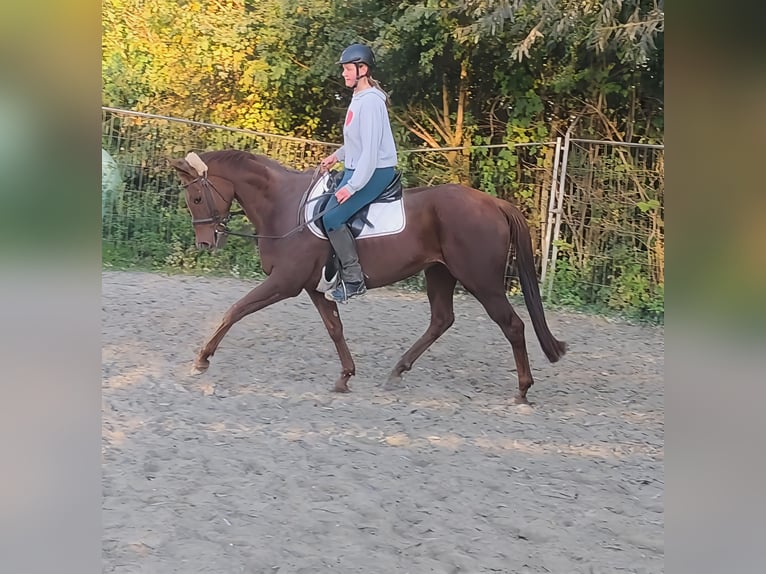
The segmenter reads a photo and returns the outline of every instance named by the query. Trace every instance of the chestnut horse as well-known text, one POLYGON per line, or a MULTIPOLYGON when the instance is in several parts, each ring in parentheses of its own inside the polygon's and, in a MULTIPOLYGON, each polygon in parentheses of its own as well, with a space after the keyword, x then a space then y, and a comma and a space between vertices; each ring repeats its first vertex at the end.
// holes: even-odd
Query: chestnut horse
MULTIPOLYGON (((566 353, 566 344, 553 337, 546 322, 538 286, 528 225, 520 211, 509 203, 463 185, 447 184, 403 190, 406 227, 398 234, 358 239, 357 246, 368 289, 394 284, 424 270, 431 315, 428 329, 401 357, 390 374, 386 387, 400 381, 403 373, 454 323, 453 294, 458 280, 480 303, 510 342, 516 365, 519 391, 514 400, 526 404, 528 390, 533 384, 524 335, 524 324, 507 300, 505 274, 512 252, 516 256, 519 279, 534 330, 547 359, 555 363, 566 353)), ((262 268, 268 277, 228 309, 216 330, 198 353, 192 372, 201 373, 209 368, 209 360, 230 328, 244 317, 278 301, 297 296, 304 289, 316 307, 338 352, 342 370, 333 390, 348 393, 348 381, 355 373, 355 364, 345 340, 337 305, 317 290, 330 250, 329 242, 306 230, 306 224, 297 226, 300 208, 317 172, 292 170, 269 158, 237 150, 221 150, 170 160, 185 188, 186 201, 192 216, 197 248, 214 249, 228 219, 232 203, 235 199, 256 229, 262 268)))

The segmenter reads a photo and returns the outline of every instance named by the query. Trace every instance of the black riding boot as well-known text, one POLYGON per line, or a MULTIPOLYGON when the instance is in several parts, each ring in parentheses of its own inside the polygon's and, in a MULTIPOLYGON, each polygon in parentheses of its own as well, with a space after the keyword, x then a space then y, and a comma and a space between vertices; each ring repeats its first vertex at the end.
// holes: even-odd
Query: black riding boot
POLYGON ((340 228, 326 233, 341 265, 341 281, 336 288, 325 293, 326 299, 338 302, 346 302, 349 298, 365 294, 366 288, 361 267, 359 263, 354 237, 347 225, 342 225, 340 228))

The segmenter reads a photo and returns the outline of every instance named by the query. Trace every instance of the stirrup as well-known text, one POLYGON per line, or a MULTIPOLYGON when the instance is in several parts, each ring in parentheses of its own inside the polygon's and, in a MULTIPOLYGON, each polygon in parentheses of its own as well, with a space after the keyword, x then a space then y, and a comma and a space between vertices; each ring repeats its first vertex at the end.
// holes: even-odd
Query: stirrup
POLYGON ((356 282, 349 282, 341 281, 334 290, 325 292, 325 298, 338 303, 347 303, 350 298, 363 295, 367 290, 364 281, 356 282))

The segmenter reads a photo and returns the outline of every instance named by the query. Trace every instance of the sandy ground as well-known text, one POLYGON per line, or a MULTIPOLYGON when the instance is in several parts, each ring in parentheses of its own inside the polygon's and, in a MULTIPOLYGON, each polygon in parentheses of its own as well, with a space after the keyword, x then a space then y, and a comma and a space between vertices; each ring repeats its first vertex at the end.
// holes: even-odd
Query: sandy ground
POLYGON ((103 273, 103 552, 105 573, 410 573, 549 572, 560 573, 663 572, 663 387, 664 331, 571 313, 547 313, 553 335, 570 343, 569 355, 553 366, 544 358, 523 308, 535 385, 530 391, 531 407, 511 404, 516 384, 510 345, 472 297, 456 297, 456 323, 414 366, 399 391, 384 391, 381 385, 398 358, 428 325, 427 297, 378 289, 340 309, 357 369, 349 395, 329 392, 341 369, 334 348, 311 302, 305 294, 246 317, 229 332, 204 376, 188 375, 196 351, 211 333, 227 308, 253 285, 236 279, 184 277, 131 272, 103 273))

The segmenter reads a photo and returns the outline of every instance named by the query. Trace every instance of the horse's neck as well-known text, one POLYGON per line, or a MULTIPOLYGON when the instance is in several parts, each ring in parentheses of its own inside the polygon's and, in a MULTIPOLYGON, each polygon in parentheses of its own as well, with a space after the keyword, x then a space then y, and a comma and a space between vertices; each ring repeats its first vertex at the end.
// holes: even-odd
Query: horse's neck
POLYGON ((235 198, 242 208, 250 221, 254 224, 259 235, 282 235, 292 230, 297 221, 297 213, 301 195, 295 191, 295 180, 290 178, 302 178, 297 174, 281 173, 274 169, 258 164, 257 169, 248 172, 234 188, 235 198))

